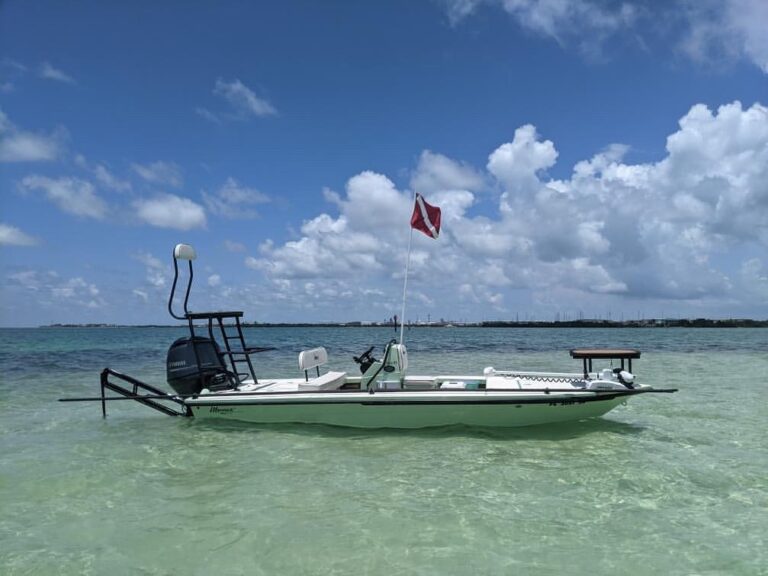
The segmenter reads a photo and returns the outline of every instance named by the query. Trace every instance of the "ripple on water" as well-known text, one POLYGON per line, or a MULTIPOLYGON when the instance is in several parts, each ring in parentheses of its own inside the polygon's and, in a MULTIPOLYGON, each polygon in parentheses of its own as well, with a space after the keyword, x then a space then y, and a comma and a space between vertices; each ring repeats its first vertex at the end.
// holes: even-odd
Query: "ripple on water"
MULTIPOLYGON (((410 331, 413 371, 454 371, 472 367, 573 369, 568 347, 612 343, 645 351, 635 370, 642 381, 681 388, 677 394, 637 398, 601 419, 552 427, 504 430, 456 427, 419 431, 353 431, 324 426, 259 426, 166 418, 123 403, 112 403, 107 420, 101 420, 99 405, 57 404, 59 395, 96 395, 99 370, 106 364, 162 385, 165 346, 177 336, 171 329, 101 332, 34 332, 6 337, 2 355, 0 442, 0 574, 212 574, 388 574, 581 574, 765 574, 768 515, 768 459, 764 431, 768 415, 760 383, 768 371, 765 332, 497 330, 410 331)), ((259 343, 274 339, 279 347, 258 364, 265 373, 295 370, 295 353, 307 344, 329 342, 334 368, 354 370, 348 351, 358 353, 373 335, 383 342, 381 330, 309 331, 252 331, 259 343)))

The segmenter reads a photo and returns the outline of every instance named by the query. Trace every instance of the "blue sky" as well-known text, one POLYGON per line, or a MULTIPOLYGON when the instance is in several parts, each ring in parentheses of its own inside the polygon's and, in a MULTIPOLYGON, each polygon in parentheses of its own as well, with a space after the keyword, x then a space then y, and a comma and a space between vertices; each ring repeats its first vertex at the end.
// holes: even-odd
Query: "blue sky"
POLYGON ((193 243, 199 255, 192 309, 243 309, 249 321, 327 321, 382 320, 399 312, 412 194, 418 191, 444 211, 441 238, 414 235, 407 318, 465 320, 573 317, 768 317, 768 4, 760 0, 641 2, 537 0, 437 0, 380 2, 10 2, 0 5, 0 325, 22 326, 64 322, 165 323, 174 243, 193 243))

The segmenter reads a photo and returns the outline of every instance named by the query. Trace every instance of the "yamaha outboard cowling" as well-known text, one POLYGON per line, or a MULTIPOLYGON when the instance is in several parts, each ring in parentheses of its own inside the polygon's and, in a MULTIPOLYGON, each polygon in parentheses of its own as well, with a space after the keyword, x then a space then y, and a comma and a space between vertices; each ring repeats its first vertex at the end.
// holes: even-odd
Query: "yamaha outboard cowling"
POLYGON ((196 336, 193 343, 192 338, 186 337, 177 339, 168 350, 167 359, 167 382, 179 395, 188 395, 197 394, 204 388, 211 390, 220 390, 234 387, 231 376, 222 363, 217 343, 209 338, 196 336))

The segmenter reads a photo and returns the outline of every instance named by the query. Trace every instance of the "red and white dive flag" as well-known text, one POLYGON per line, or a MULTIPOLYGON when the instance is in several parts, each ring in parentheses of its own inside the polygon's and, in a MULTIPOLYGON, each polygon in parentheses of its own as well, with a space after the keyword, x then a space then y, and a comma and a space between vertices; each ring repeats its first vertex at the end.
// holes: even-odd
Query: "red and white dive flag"
POLYGON ((411 219, 411 227, 422 232, 432 238, 438 238, 440 230, 441 220, 441 209, 426 202, 421 195, 417 193, 416 195, 414 208, 411 219))

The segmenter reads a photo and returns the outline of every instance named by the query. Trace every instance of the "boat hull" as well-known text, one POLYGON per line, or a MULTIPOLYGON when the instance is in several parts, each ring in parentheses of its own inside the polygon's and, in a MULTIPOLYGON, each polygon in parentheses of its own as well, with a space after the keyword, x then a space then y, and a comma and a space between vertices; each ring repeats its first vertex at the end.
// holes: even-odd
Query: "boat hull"
POLYGON ((624 395, 603 395, 587 397, 517 398, 505 398, 493 397, 449 399, 409 398, 396 397, 384 394, 371 395, 361 394, 362 398, 326 399, 309 398, 298 400, 293 398, 245 399, 227 399, 223 401, 208 399, 189 404, 194 417, 236 420, 258 423, 307 423, 362 428, 378 428, 411 429, 457 425, 492 427, 522 427, 599 417, 611 410, 625 400, 624 395))

